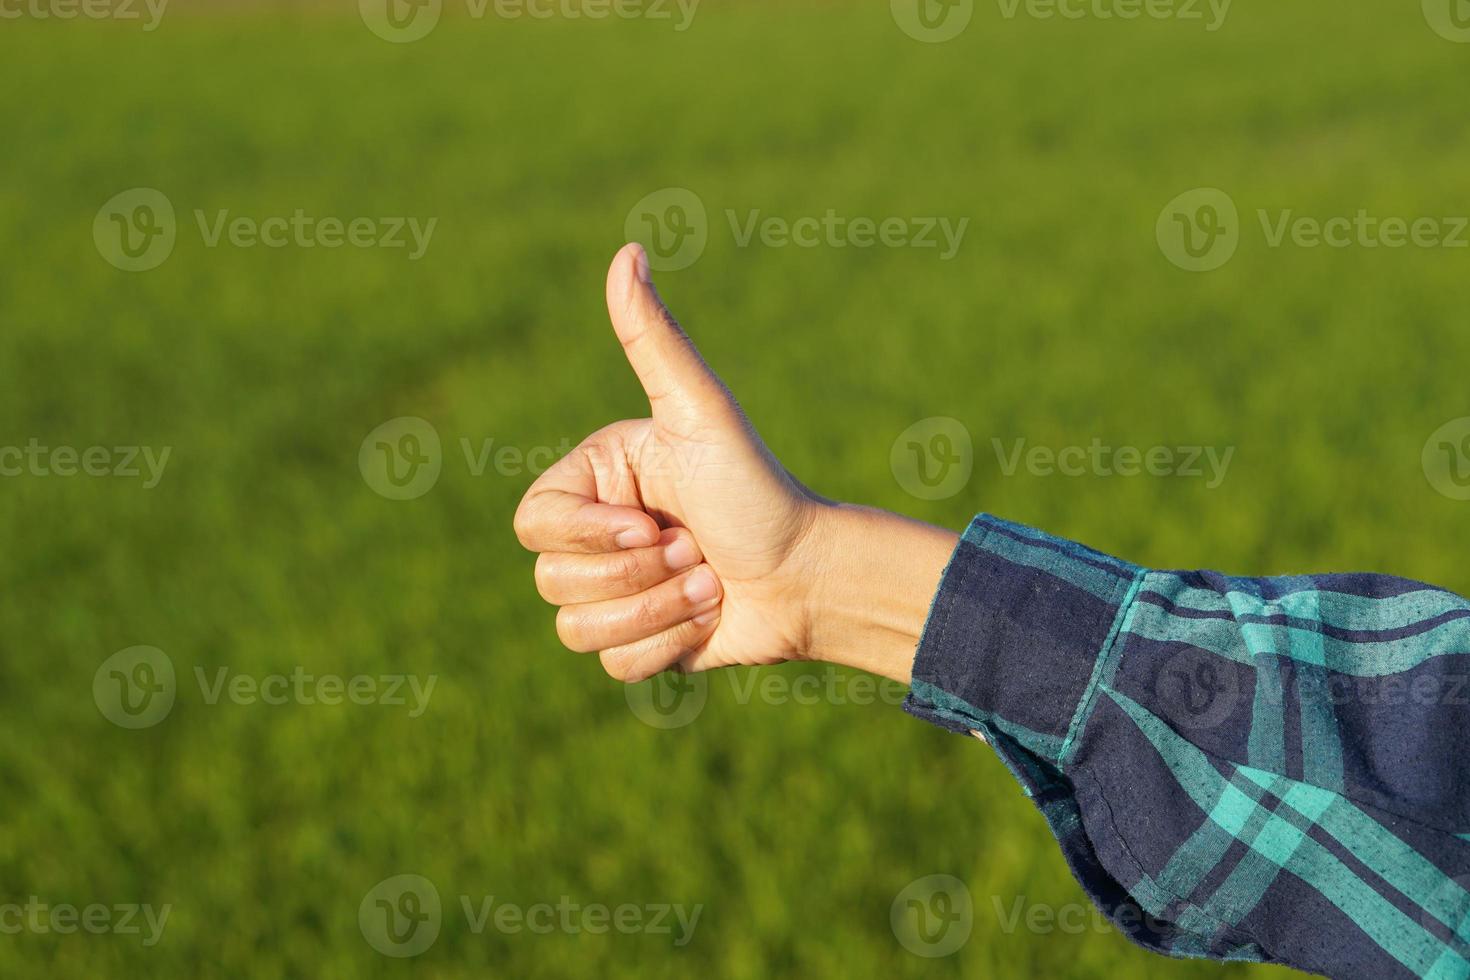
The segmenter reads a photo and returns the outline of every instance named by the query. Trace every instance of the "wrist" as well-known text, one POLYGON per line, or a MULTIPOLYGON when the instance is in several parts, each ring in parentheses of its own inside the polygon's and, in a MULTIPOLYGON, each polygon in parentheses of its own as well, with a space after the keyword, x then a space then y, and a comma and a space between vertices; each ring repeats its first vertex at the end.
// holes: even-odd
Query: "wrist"
POLYGON ((807 643, 801 658, 854 667, 908 684, 916 648, 941 577, 959 538, 956 533, 875 508, 821 502, 817 507, 807 538, 810 546, 805 568, 809 578, 803 596, 807 643))

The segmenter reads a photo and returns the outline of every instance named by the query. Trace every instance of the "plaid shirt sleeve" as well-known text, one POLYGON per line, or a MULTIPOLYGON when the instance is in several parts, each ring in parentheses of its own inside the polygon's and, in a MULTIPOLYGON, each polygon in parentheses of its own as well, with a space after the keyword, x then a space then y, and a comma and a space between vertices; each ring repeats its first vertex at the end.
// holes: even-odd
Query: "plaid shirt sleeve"
POLYGON ((1440 589, 1388 576, 1360 574, 1259 578, 1148 570, 1020 525, 981 515, 966 530, 943 576, 916 657, 907 711, 954 732, 979 734, 996 750, 1045 817, 1082 887, 1125 935, 1151 949, 1174 956, 1273 962, 1336 977, 1470 977, 1470 602, 1440 589))

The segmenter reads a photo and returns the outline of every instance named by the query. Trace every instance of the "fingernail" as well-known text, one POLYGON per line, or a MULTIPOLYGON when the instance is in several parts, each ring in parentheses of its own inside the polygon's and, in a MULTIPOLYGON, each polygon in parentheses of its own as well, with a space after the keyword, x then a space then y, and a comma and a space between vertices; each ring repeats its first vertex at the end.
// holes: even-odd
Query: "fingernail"
POLYGON ((623 531, 616 536, 616 542, 620 548, 628 549, 651 546, 654 542, 650 537, 645 527, 633 527, 623 531))
POLYGON ((718 584, 712 570, 706 565, 697 568, 689 574, 684 583, 684 591, 687 599, 693 604, 698 605, 713 599, 718 595, 718 584))
POLYGON ((720 615, 721 611, 719 607, 710 610, 693 617, 692 622, 698 626, 706 626, 715 621, 720 615))
POLYGON ((635 274, 640 282, 651 283, 651 274, 649 260, 646 252, 642 245, 635 243, 634 258, 635 274))
POLYGON ((692 540, 687 537, 679 537, 668 546, 665 551, 665 560, 670 569, 677 570, 689 567, 698 563, 700 559, 699 553, 692 540))

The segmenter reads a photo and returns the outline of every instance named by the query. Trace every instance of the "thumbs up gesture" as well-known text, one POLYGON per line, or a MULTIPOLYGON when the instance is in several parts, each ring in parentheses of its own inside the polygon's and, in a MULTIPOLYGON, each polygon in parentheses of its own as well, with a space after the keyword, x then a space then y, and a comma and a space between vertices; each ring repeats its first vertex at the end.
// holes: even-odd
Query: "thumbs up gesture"
POLYGON ((643 248, 630 243, 615 256, 607 276, 606 299, 614 331, 650 402, 651 418, 615 422, 590 436, 532 484, 515 513, 515 530, 523 546, 538 553, 535 578, 541 596, 559 607, 555 623, 561 642, 576 652, 599 652, 604 670, 617 679, 635 683, 671 667, 687 671, 806 658, 838 645, 852 655, 846 662, 905 680, 925 610, 955 536, 889 515, 838 506, 811 493, 773 458, 732 396, 658 297, 643 248), (913 561, 878 550, 894 547, 922 557, 916 581, 894 582, 913 561), (858 623, 862 615, 891 622, 858 623), (882 635, 900 642, 874 643, 882 635))

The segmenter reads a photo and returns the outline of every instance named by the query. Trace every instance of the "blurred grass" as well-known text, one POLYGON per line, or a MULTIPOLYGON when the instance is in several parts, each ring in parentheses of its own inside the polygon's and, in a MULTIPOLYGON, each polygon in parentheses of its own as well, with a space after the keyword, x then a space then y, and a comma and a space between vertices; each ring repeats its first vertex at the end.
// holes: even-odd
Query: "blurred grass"
POLYGON ((1238 5, 1218 34, 1179 23, 1007 20, 986 4, 957 41, 925 46, 899 33, 883 3, 706 3, 685 34, 655 22, 446 21, 419 44, 384 44, 347 9, 221 11, 178 3, 153 34, 121 23, 6 21, 0 40, 8 96, 0 105, 0 444, 173 446, 157 489, 126 480, 22 477, 0 480, 0 787, 0 901, 172 903, 158 947, 125 936, 4 936, 0 973, 18 976, 572 976, 1267 975, 1268 969, 1169 962, 1107 934, 1003 933, 996 906, 1083 902, 1041 820, 987 749, 918 724, 890 706, 740 704, 720 678, 696 724, 667 733, 644 726, 593 662, 561 651, 508 524, 529 476, 471 475, 457 441, 550 447, 645 408, 605 323, 600 282, 633 202, 665 185, 695 190, 711 213, 710 247, 692 268, 659 277, 662 290, 783 460, 816 489, 958 527, 982 508, 1151 564, 1257 573, 1374 568, 1470 591, 1460 546, 1470 513, 1428 489, 1418 455, 1431 430, 1466 413, 1463 251, 1266 248, 1253 213, 1464 215, 1462 100, 1470 51, 1435 38, 1414 6, 1238 5), (821 216, 830 207, 847 216, 942 215, 972 219, 957 259, 922 250, 735 247, 723 212, 821 216), (668 936, 470 934, 456 908, 460 893, 515 902, 704 903, 694 941, 675 949, 668 936), (429 251, 204 248, 194 211, 439 218, 429 251), (240 673, 438 674, 431 708, 418 720, 393 707, 204 704, 192 671, 227 666, 240 673), (1227 481, 1002 476, 990 444, 1234 445, 1227 481), (1162 259, 1152 229, 1166 200, 1196 185, 1226 188, 1243 214, 1241 250, 1222 270, 1190 276, 1162 259), (438 943, 411 962, 379 957, 357 931, 357 903, 378 880, 405 871, 436 881, 448 912, 438 943), (99 259, 89 229, 101 202, 133 185, 162 189, 179 213, 179 245, 158 270, 128 275, 99 259), (157 728, 125 732, 104 721, 88 693, 99 662, 133 643, 163 648, 180 671, 179 703, 157 728), (917 418, 959 417, 976 437, 976 475, 959 497, 928 503, 905 495, 887 467, 891 441, 917 418), (371 493, 355 467, 364 434, 400 414, 429 418, 445 441, 444 475, 425 498, 400 504, 371 493), (893 940, 888 903, 915 877, 955 873, 976 897, 975 935, 950 960, 921 961, 893 940))

